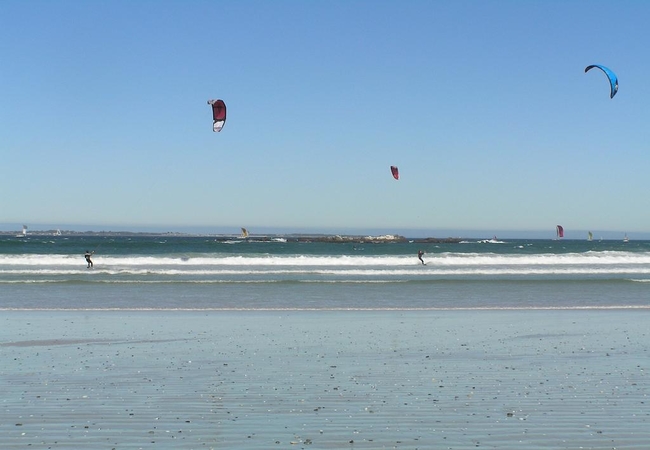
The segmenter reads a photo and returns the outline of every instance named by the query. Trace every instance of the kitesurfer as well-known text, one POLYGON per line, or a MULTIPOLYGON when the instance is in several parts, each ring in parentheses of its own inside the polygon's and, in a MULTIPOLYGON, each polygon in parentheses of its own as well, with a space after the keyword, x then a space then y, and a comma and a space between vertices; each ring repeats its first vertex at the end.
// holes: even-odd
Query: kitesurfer
POLYGON ((87 250, 86 251, 84 255, 84 256, 87 263, 87 268, 91 268, 93 267, 93 263, 91 259, 91 257, 94 253, 94 251, 91 252, 87 250))
POLYGON ((423 256, 424 252, 421 250, 419 250, 417 256, 418 254, 418 259, 421 261, 422 265, 426 265, 424 261, 423 260, 423 256))

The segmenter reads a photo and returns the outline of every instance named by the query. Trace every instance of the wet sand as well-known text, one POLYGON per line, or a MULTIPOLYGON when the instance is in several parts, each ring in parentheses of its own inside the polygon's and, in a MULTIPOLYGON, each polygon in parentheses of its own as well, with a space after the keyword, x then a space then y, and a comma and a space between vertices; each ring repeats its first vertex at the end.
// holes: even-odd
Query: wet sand
POLYGON ((315 448, 368 449, 464 449, 471 448, 526 449, 645 449, 650 441, 650 354, 650 312, 645 310, 533 310, 471 311, 0 311, 0 448, 107 449, 224 449, 315 448))

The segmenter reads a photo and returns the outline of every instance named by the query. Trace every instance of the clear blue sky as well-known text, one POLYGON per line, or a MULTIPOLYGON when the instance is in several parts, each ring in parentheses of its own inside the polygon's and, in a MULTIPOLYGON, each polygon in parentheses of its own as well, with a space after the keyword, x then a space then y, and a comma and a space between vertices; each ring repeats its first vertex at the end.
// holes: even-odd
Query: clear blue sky
POLYGON ((190 226, 221 232, 275 228, 290 231, 391 229, 435 236, 447 231, 455 235, 533 230, 552 238, 556 224, 563 224, 568 235, 590 229, 637 235, 650 232, 650 128, 648 124, 650 99, 650 2, 634 1, 336 1, 188 1, 38 1, 4 0, 0 3, 0 144, 2 152, 0 222, 5 229, 24 222, 33 228, 82 226, 88 229, 185 229, 190 226), (222 98, 229 108, 224 131, 213 134, 208 98, 222 98), (610 99, 608 82, 602 71, 583 72, 587 64, 605 64, 618 74, 620 87, 615 99, 610 99), (400 167, 401 180, 392 180, 389 165, 400 167))

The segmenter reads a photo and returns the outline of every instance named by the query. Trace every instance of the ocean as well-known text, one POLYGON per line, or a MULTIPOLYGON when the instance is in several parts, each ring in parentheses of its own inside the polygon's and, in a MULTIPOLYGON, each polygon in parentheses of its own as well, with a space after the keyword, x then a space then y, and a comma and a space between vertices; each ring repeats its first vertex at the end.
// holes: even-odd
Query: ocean
POLYGON ((30 234, 23 238, 8 235, 0 236, 0 310, 52 309, 83 310, 358 310, 514 309, 650 308, 650 241, 524 240, 469 239, 446 243, 412 242, 377 242, 370 239, 351 242, 298 241, 290 236, 273 238, 134 234, 116 235, 69 235, 55 236, 30 234), (94 268, 88 270, 83 255, 86 250, 93 251, 94 268), (423 266, 417 258, 418 249, 425 251, 423 266))

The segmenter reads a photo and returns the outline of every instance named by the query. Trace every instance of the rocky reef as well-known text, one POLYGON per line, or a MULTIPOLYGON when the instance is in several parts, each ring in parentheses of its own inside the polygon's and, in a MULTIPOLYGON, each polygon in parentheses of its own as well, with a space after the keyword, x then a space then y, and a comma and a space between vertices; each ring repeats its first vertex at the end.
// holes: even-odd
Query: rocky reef
POLYGON ((407 242, 414 243, 459 243, 463 239, 457 238, 436 238, 432 237, 422 238, 407 238, 403 236, 397 235, 364 236, 350 235, 291 235, 283 237, 289 242, 317 242, 340 243, 352 243, 357 244, 370 243, 374 244, 397 243, 403 243, 407 242))

